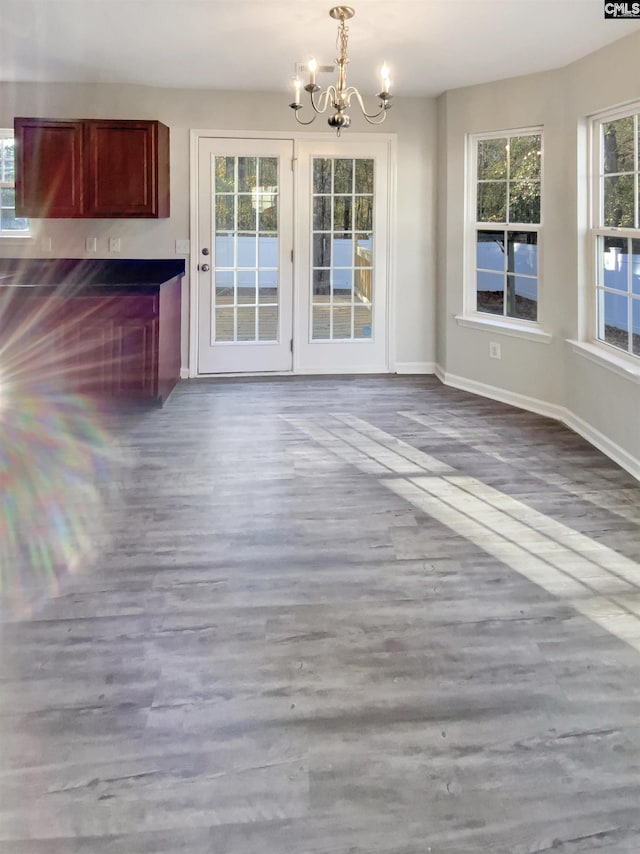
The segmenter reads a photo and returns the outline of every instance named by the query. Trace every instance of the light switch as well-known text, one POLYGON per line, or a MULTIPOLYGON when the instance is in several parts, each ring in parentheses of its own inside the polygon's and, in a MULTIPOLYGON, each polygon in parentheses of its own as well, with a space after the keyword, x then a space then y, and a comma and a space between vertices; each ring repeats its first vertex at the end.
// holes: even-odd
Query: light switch
POLYGON ((190 240, 186 239, 177 239, 175 242, 175 250, 176 254, 182 254, 186 255, 190 254, 190 240))
POLYGON ((97 252, 97 237, 87 237, 85 243, 85 247, 87 252, 97 252))
POLYGON ((113 253, 117 253, 121 251, 121 242, 120 238, 114 237, 109 237, 109 252, 113 253))

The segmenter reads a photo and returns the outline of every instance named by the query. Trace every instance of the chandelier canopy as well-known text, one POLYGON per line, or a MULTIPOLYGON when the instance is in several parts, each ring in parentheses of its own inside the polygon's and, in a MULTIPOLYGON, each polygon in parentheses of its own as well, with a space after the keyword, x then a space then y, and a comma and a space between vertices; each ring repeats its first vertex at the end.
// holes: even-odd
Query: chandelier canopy
POLYGON ((370 124, 381 124, 391 106, 389 71, 385 63, 381 70, 381 90, 377 95, 379 102, 377 112, 367 113, 362 98, 356 87, 348 86, 346 81, 347 71, 346 67, 349 61, 347 54, 349 29, 346 22, 356 14, 350 6, 335 6, 328 12, 332 18, 339 21, 336 45, 339 55, 336 59, 338 67, 338 79, 336 85, 329 85, 323 92, 316 82, 318 65, 315 59, 311 59, 308 64, 309 81, 304 85, 298 76, 294 81, 294 100, 290 105, 299 124, 310 125, 319 114, 324 114, 330 106, 334 112, 327 119, 329 125, 336 129, 338 137, 341 130, 350 127, 351 119, 346 111, 350 108, 352 98, 356 99, 365 118, 370 124), (301 119, 299 114, 303 107, 301 103, 301 91, 302 87, 309 95, 309 101, 314 113, 308 121, 301 119))

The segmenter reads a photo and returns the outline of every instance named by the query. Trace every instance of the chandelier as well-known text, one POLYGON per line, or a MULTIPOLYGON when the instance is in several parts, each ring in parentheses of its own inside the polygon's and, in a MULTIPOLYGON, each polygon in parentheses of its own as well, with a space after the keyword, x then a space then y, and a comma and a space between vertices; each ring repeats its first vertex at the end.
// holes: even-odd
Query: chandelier
POLYGON ((377 96, 379 100, 378 111, 373 113, 367 113, 361 95, 356 88, 346 84, 347 69, 348 27, 345 22, 356 14, 350 6, 336 6, 330 10, 329 15, 334 19, 339 21, 336 45, 339 55, 336 59, 338 67, 338 79, 336 85, 329 85, 323 92, 316 82, 318 64, 314 58, 308 63, 309 81, 305 86, 297 76, 294 82, 294 101, 289 105, 294 111, 296 120, 299 124, 310 125, 319 114, 324 114, 329 107, 334 111, 327 119, 329 126, 336 129, 338 137, 341 130, 350 127, 351 119, 346 111, 350 108, 352 98, 356 99, 364 117, 370 124, 379 124, 383 122, 391 105, 389 71, 385 63, 381 70, 381 90, 377 96), (299 113, 303 108, 301 101, 301 91, 302 87, 309 95, 309 100, 314 113, 308 121, 300 119, 299 113))

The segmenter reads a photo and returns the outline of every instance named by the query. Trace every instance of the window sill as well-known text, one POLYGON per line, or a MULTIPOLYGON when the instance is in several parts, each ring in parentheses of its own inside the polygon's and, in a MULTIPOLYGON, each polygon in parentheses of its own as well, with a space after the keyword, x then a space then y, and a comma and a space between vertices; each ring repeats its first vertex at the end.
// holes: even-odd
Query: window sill
POLYGON ((551 342, 552 335, 540 328, 527 324, 507 321, 496 317, 484 317, 464 315, 455 315, 455 320, 459 326, 488 331, 547 344, 551 342))
POLYGON ((20 234, 0 233, 0 242, 14 242, 18 243, 26 241, 34 241, 35 239, 34 234, 20 234))
POLYGON ((617 354, 595 344, 567 339, 568 343, 576 354, 630 381, 640 384, 640 358, 636 361, 617 354))

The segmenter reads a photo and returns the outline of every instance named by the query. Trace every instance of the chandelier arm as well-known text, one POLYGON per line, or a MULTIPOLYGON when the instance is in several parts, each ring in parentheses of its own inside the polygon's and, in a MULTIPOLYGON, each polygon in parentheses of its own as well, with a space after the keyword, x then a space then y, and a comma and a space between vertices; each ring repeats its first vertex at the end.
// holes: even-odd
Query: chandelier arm
POLYGON ((330 84, 325 91, 321 92, 316 101, 313 90, 310 93, 310 99, 311 105, 317 114, 324 114, 326 111, 330 101, 335 101, 336 97, 336 89, 330 84))
POLYGON ((294 114, 295 116, 296 122, 301 125, 307 126, 313 123, 317 117, 314 113, 309 121, 304 121, 299 118, 298 113, 296 110, 294 114))
POLYGON ((353 95, 355 96, 360 106, 363 115, 370 124, 381 124, 385 119, 387 110, 392 106, 387 101, 382 101, 379 111, 376 113, 369 114, 366 110, 361 96, 357 89, 350 87, 351 91, 349 93, 349 101, 353 95))

